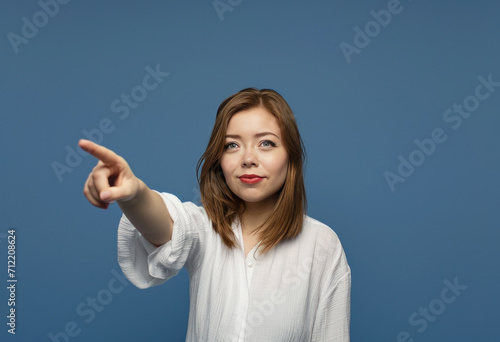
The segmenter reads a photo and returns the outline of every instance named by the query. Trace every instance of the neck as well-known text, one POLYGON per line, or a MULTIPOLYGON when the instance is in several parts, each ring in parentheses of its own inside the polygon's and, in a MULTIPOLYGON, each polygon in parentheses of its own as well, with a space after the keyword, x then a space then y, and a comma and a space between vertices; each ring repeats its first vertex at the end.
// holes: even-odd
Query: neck
POLYGON ((250 202, 245 202, 245 210, 241 216, 242 232, 245 234, 253 234, 257 228, 263 224, 270 216, 275 202, 275 198, 273 196, 261 202, 254 203, 250 202))

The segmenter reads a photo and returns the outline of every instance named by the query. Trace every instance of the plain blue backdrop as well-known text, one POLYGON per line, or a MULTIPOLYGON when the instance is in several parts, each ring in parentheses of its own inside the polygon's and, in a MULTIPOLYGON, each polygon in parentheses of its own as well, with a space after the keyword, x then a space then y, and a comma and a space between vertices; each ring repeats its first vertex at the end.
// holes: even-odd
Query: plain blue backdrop
POLYGON ((116 229, 121 213, 116 205, 105 211, 90 206, 82 194, 83 183, 96 161, 92 157, 77 155, 77 142, 87 134, 126 158, 135 173, 152 188, 173 193, 184 201, 199 202, 195 171, 196 162, 206 147, 218 105, 228 96, 246 87, 273 88, 282 94, 293 109, 307 150, 306 183, 310 216, 327 224, 340 236, 352 271, 351 340, 357 341, 500 341, 498 329, 499 242, 500 100, 499 2, 477 1, 384 0, 380 1, 251 1, 247 0, 161 1, 3 1, 1 6, 0 79, 2 166, 0 170, 2 197, 0 228, 0 341, 9 341, 63 341, 184 341, 189 309, 188 276, 186 271, 159 287, 141 291, 123 279, 116 258, 116 229), (16 335, 8 334, 7 230, 16 228, 16 335), (162 71, 154 89, 141 88, 150 68, 162 71))

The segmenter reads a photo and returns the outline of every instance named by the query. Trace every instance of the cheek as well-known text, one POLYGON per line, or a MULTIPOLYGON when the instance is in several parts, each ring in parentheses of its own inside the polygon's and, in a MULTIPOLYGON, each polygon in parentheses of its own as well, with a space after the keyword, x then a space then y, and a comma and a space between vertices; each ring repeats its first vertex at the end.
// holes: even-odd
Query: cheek
POLYGON ((225 178, 229 177, 232 173, 233 168, 234 170, 231 160, 231 158, 227 158, 227 156, 223 156, 220 160, 220 164, 223 174, 225 178))
POLYGON ((286 176, 288 165, 288 159, 286 155, 279 155, 268 159, 266 163, 268 170, 272 172, 277 175, 286 176))
POLYGON ((288 171, 288 160, 287 160, 281 165, 280 172, 283 182, 285 181, 288 171))

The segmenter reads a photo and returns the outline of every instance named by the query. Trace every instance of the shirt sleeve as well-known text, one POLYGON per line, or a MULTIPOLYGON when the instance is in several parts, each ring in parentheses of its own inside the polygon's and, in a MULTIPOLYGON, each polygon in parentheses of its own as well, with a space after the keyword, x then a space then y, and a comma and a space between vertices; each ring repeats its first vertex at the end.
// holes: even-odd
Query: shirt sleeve
POLYGON ((118 227, 118 262, 125 276, 137 287, 143 289, 161 284, 177 274, 184 267, 191 273, 196 269, 200 261, 204 231, 211 226, 203 207, 199 207, 190 202, 181 202, 174 194, 160 193, 173 221, 172 239, 166 243, 158 247, 149 242, 131 223, 123 214, 118 227))
POLYGON ((312 341, 321 341, 350 342, 350 305, 351 283, 351 275, 349 267, 347 273, 328 289, 321 297, 316 315, 312 337, 312 341))

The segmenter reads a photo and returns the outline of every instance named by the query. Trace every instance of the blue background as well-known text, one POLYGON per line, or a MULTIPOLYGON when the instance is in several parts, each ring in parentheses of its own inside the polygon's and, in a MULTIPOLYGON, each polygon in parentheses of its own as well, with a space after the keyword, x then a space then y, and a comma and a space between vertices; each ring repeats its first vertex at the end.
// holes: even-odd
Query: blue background
POLYGON ((156 289, 141 290, 115 279, 114 271, 120 271, 116 258, 116 229, 121 213, 116 205, 105 211, 90 206, 82 194, 83 183, 96 161, 88 155, 74 160, 70 172, 64 172, 59 180, 52 163, 66 164, 68 150, 76 150, 83 129, 94 133, 102 119, 110 119, 114 131, 102 134, 101 143, 126 158, 135 173, 152 188, 173 193, 184 201, 199 201, 194 166, 206 147, 219 102, 244 87, 272 88, 280 92, 294 110, 308 154, 306 170, 309 215, 329 225, 340 236, 352 271, 351 341, 398 341, 398 335, 407 333, 415 341, 500 341, 498 329, 499 242, 500 90, 498 86, 457 129, 443 119, 443 112, 475 95, 479 75, 500 82, 499 5, 496 1, 458 1, 403 0, 385 28, 375 24, 371 11, 387 10, 388 1, 274 1, 220 0, 232 9, 218 15, 212 1, 70 1, 59 8, 27 43, 11 44, 8 33, 22 35, 23 17, 32 22, 42 7, 35 1, 4 0, 0 10, 1 126, 2 161, 1 176, 0 267, 0 341, 44 341, 70 327, 69 341, 182 341, 185 337, 189 308, 188 277, 185 271, 156 289), (398 174, 399 155, 407 160, 417 147, 413 140, 429 139, 435 128, 441 128, 448 138, 434 149, 411 174, 391 189, 383 173, 398 174), (17 335, 7 334, 7 229, 17 229, 17 335), (110 108, 112 102, 141 84, 147 67, 170 73, 123 119, 110 108), (364 31, 366 25, 373 30, 367 44, 346 58, 339 45, 343 42, 355 46, 355 26, 364 31), (467 286, 453 302, 440 306, 445 280, 467 286), (411 314, 429 306, 440 313, 420 324, 410 324, 411 314), (107 303, 94 310, 84 303, 97 295, 107 303), (120 292, 106 298, 110 280, 120 292), (83 304, 86 314, 76 312, 83 304))

